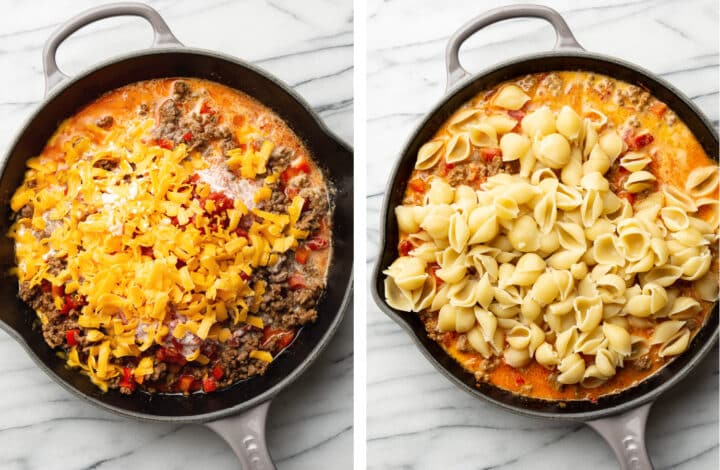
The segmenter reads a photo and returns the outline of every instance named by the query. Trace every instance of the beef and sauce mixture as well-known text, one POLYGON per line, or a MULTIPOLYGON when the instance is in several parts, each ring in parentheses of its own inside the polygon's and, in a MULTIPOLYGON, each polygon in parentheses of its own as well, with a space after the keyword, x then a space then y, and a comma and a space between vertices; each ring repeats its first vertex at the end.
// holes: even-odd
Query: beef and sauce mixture
MULTIPOLYGON (((552 400, 594 399, 626 389, 650 376, 683 350, 705 322, 717 298, 717 227, 718 209, 717 164, 710 160, 695 136, 668 106, 640 87, 594 73, 570 71, 527 75, 501 84, 476 96, 450 117, 420 151, 397 216, 400 227, 397 262, 387 269, 386 300, 396 309, 418 312, 429 335, 481 382, 487 382, 521 395, 552 400), (607 342, 614 330, 575 330, 572 340, 560 339, 565 328, 576 329, 575 321, 587 320, 576 304, 570 304, 570 317, 559 298, 555 306, 538 302, 532 285, 513 286, 513 279, 495 287, 495 293, 477 303, 464 302, 471 288, 464 282, 480 283, 486 272, 502 277, 526 250, 511 242, 519 205, 513 205, 516 215, 500 223, 500 237, 447 255, 456 232, 435 234, 439 222, 426 220, 434 214, 457 217, 484 200, 497 206, 497 199, 481 197, 488 179, 495 178, 492 185, 517 184, 518 179, 503 184, 502 174, 521 175, 537 201, 550 178, 572 187, 566 170, 576 157, 583 176, 598 171, 576 186, 584 193, 594 180, 609 185, 609 192, 629 203, 628 214, 671 208, 661 214, 669 229, 662 228, 673 253, 654 257, 656 265, 685 262, 674 250, 703 253, 712 260, 694 277, 685 269, 657 290, 660 308, 633 316, 620 304, 605 303, 601 321, 624 328, 617 337, 631 338, 631 347, 623 352, 607 342), (550 132, 574 146, 569 160, 558 163, 538 158, 536 168, 533 153, 544 152, 542 138, 550 132), (462 268, 465 277, 445 290, 454 260, 462 256, 481 258, 477 253, 496 254, 490 265, 466 263, 462 268), (667 220, 681 207, 697 230, 695 241, 680 240, 667 220), (528 143, 520 156, 503 155, 504 134, 526 134, 530 128, 537 134, 514 138, 528 143), (612 376, 598 374, 595 353, 601 349, 611 362, 612 376), (570 124, 561 131, 560 111, 575 116, 581 130, 573 136, 570 124), (578 363, 563 370, 564 354, 575 357, 578 363), (506 343, 526 344, 529 337, 530 354, 506 343), (596 155, 587 145, 598 145, 599 163, 590 162, 596 155), (655 331, 669 314, 670 320, 662 334, 655 331), (507 90, 502 107, 496 103, 501 90, 507 90), (550 318, 547 308, 556 307, 559 317, 550 318), (575 366, 587 373, 569 377, 575 366), (634 186, 628 179, 642 176, 641 184, 634 186), (537 119, 543 111, 552 121, 537 119), (673 338, 654 341, 652 335, 669 337, 673 338), (589 340, 599 345, 590 353, 589 340), (445 308, 451 310, 452 319, 448 322, 445 308), (526 172, 520 168, 532 157, 526 172), (447 305, 453 295, 456 307, 447 305), (543 342, 543 357, 537 352, 543 342), (523 122, 528 115, 533 123, 523 122)), ((562 214, 569 225, 579 224, 580 242, 589 244, 605 230, 614 233, 616 223, 627 215, 597 225, 581 224, 578 212, 561 213, 557 208, 558 223, 562 214)), ((653 265, 644 267, 634 264, 637 276, 607 265, 599 274, 616 273, 623 277, 623 291, 641 293, 639 283, 653 265)), ((596 259, 580 252, 569 269, 579 285, 584 277, 595 277, 596 259)), ((540 269, 555 276, 562 261, 530 256, 540 269)), ((536 245, 541 247, 552 231, 539 235, 536 245)), ((534 249, 543 257, 549 256, 542 247, 534 249)), ((525 197, 520 206, 536 204, 525 197)), ((473 213, 466 223, 472 227, 473 213)), ((577 293, 568 295, 569 303, 577 293)))
POLYGON ((214 82, 185 78, 142 81, 111 91, 62 123, 39 156, 31 159, 23 182, 10 201, 16 218, 9 234, 15 241, 20 297, 37 313, 47 345, 60 350, 70 367, 77 368, 103 390, 119 388, 121 392, 177 393, 210 392, 265 372, 272 359, 291 344, 302 327, 317 320, 317 304, 325 286, 331 247, 331 210, 327 185, 304 145, 280 118, 249 96, 214 82))

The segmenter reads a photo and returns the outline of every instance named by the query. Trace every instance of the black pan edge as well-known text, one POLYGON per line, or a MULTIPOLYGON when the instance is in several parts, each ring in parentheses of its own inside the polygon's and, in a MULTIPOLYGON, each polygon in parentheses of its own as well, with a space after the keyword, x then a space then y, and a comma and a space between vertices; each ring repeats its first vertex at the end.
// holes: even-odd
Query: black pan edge
POLYGON ((718 138, 716 130, 695 104, 676 88, 660 77, 631 63, 611 57, 583 51, 560 51, 528 55, 497 64, 457 84, 433 107, 411 135, 395 165, 388 183, 381 212, 379 250, 374 269, 371 287, 373 297, 379 308, 405 330, 432 365, 454 384, 474 397, 483 399, 513 413, 540 418, 571 420, 587 420, 617 414, 653 400, 684 378, 714 346, 718 339, 718 307, 717 302, 705 325, 697 334, 686 352, 666 365, 658 372, 637 385, 617 394, 601 397, 596 404, 586 401, 558 402, 522 397, 488 384, 476 386, 474 377, 446 354, 438 344, 428 338, 417 315, 394 310, 385 303, 382 271, 397 255, 397 226, 391 209, 400 202, 418 149, 459 106, 480 91, 500 82, 529 73, 563 70, 585 70, 603 74, 645 87, 654 96, 668 104, 689 127, 710 157, 718 162, 718 138))
MULTIPOLYGON (((334 207, 333 230, 342 236, 333 240, 334 253, 327 291, 321 300, 319 321, 304 330, 297 341, 277 359, 264 375, 206 396, 177 397, 123 396, 113 391, 103 394, 77 372, 61 367, 53 351, 49 349, 37 332, 33 333, 29 324, 35 320, 31 310, 17 299, 17 282, 0 283, 0 297, 8 304, 4 312, 0 312, 0 327, 11 335, 46 373, 68 391, 97 406, 123 416, 148 421, 177 422, 206 422, 241 412, 270 399, 298 378, 322 352, 336 331, 349 304, 352 292, 353 198, 353 149, 332 133, 304 100, 296 92, 260 68, 224 54, 192 48, 165 48, 139 51, 99 63, 62 83, 49 94, 25 122, 10 145, 0 172, 0 192, 3 232, 8 222, 8 200, 18 185, 17 166, 24 164, 29 155, 16 155, 19 145, 27 147, 28 133, 32 127, 41 127, 45 133, 53 133, 60 120, 40 126, 36 121, 49 120, 45 116, 58 101, 69 101, 67 112, 59 117, 70 116, 105 92, 117 88, 123 84, 109 85, 121 79, 115 76, 135 73, 137 77, 126 82, 163 77, 186 76, 210 79, 245 92, 267 106, 283 118, 304 142, 325 174, 329 186, 334 187, 332 202, 334 207), (265 100, 244 86, 255 87, 269 97, 265 100), (273 100, 286 103, 287 110, 268 102, 273 100), (303 119, 289 119, 285 111, 303 119), (74 101, 66 96, 71 93, 79 96, 74 101), (179 71, 162 73, 163 69, 179 71), (242 392, 243 386, 252 391, 242 392), (194 63, 199 71, 193 71, 194 63), (134 67, 136 72, 127 72, 134 67)), ((0 246, 3 275, 7 276, 8 259, 15 258, 5 236, 0 246)))

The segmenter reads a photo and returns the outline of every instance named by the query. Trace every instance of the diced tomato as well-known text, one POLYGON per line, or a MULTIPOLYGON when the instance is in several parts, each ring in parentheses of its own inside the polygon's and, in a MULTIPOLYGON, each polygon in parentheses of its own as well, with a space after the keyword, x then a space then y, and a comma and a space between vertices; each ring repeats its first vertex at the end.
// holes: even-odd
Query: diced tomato
POLYGON ((627 131, 623 134, 623 138, 627 145, 630 150, 636 151, 648 145, 654 141, 654 137, 648 132, 637 135, 631 130, 627 131))
POLYGON ((405 239, 400 242, 398 246, 398 251, 401 256, 406 256, 415 248, 414 246, 409 240, 405 239))
POLYGON ((200 114, 214 114, 215 112, 208 104, 207 102, 203 102, 200 109, 200 114))
POLYGON ((278 328, 272 328, 268 326, 263 329, 263 340, 261 344, 262 347, 266 347, 272 339, 277 338, 276 346, 278 350, 284 349, 294 340, 295 332, 291 330, 286 330, 278 328))
POLYGON ((217 387, 216 382, 214 377, 207 377, 202 380, 202 387, 204 392, 209 393, 215 391, 217 387))
POLYGON ((309 239, 306 244, 310 249, 314 251, 322 249, 327 248, 329 244, 328 240, 325 238, 318 237, 314 237, 309 239))
POLYGON ((159 348, 156 354, 156 356, 159 361, 177 365, 182 366, 186 364, 187 362, 186 358, 179 352, 177 350, 174 346, 170 345, 171 346, 163 347, 159 348))
POLYGON ((295 290, 301 289, 306 287, 305 280, 303 275, 299 273, 294 273, 289 276, 288 282, 290 289, 295 290))
POLYGON ((280 176, 283 183, 287 183, 291 179, 296 176, 302 173, 310 174, 311 168, 308 162, 302 159, 301 161, 289 167, 282 172, 280 176))
POLYGON ((168 149, 170 150, 174 148, 174 143, 168 139, 160 138, 156 140, 157 145, 163 148, 168 149))
POLYGON ((659 117, 663 116, 667 110, 667 105, 659 101, 655 101, 650 105, 649 110, 654 114, 659 117))
POLYGON ((66 342, 70 347, 75 346, 78 344, 78 340, 79 330, 77 329, 71 329, 66 331, 66 342))
POLYGON ((235 229, 234 233, 239 237, 248 238, 248 232, 244 229, 239 227, 235 229))
POLYGON ((492 161, 494 158, 502 155, 502 152, 500 148, 491 148, 489 147, 485 148, 485 147, 480 149, 481 157, 486 161, 492 161))
POLYGON ((212 373, 215 379, 218 380, 222 378, 224 374, 222 367, 218 364, 213 368, 212 373))
POLYGON ((426 191, 426 186, 427 188, 425 181, 419 178, 416 178, 409 181, 408 186, 412 189, 417 192, 421 192, 422 193, 426 191))
POLYGON ((82 306, 83 302, 76 300, 76 298, 70 295, 66 294, 64 296, 64 302, 63 307, 60 312, 61 315, 67 315, 71 310, 76 309, 82 306))
POLYGON ((512 118, 518 121, 520 121, 524 118, 526 114, 524 111, 520 110, 508 110, 508 115, 512 118))
POLYGON ((517 374, 516 373, 515 380, 517 385, 520 386, 525 384, 525 380, 524 379, 521 375, 517 374))
POLYGON ((189 181, 191 183, 196 183, 199 179, 200 178, 199 174, 195 173, 194 174, 190 176, 189 181))
POLYGON ((440 268, 440 266, 436 263, 432 263, 427 266, 430 272, 430 273, 435 279, 436 283, 438 287, 444 282, 442 279, 437 276, 437 272, 440 268))
POLYGON ((442 343, 447 347, 451 346, 452 344, 456 339, 458 335, 457 332, 452 331, 444 333, 441 339, 442 343))
POLYGON ((123 377, 119 383, 120 386, 131 390, 135 390, 135 382, 133 379, 133 370, 128 367, 124 367, 122 371, 123 377))
POLYGON ((238 127, 243 125, 245 121, 245 117, 242 115, 238 114, 233 116, 232 121, 233 125, 238 126, 238 127))
POLYGON ((311 251, 306 247, 299 246, 295 251, 295 255, 294 255, 296 262, 300 263, 301 264, 305 264, 309 258, 311 251))
POLYGON ((188 142, 192 140, 193 136, 192 132, 188 131, 183 136, 183 140, 186 142, 188 142))
POLYGON ((178 390, 184 393, 188 393, 190 390, 192 386, 194 381, 194 377, 190 375, 184 375, 179 378, 177 386, 178 386, 178 390))
POLYGON ((42 280, 40 286, 42 292, 47 293, 52 291, 52 285, 50 282, 46 280, 42 280))
POLYGON ((242 271, 240 271, 240 274, 239 274, 241 278, 242 279, 246 281, 250 279, 251 276, 246 273, 242 271))
POLYGON ((141 246, 140 249, 142 255, 154 258, 153 249, 152 247, 141 246))
POLYGON ((299 191, 296 187, 292 186, 286 186, 284 190, 285 194, 287 198, 292 200, 297 194, 298 196, 299 191))

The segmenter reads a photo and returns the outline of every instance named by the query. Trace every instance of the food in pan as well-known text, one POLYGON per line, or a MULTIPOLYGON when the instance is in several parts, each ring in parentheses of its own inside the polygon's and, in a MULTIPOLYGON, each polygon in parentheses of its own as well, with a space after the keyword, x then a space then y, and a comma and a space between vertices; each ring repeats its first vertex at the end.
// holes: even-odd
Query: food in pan
POLYGON ((717 297, 718 168, 683 122, 663 103, 639 87, 601 75, 578 70, 530 75, 508 81, 475 96, 442 125, 433 138, 421 147, 401 205, 394 209, 399 228, 398 258, 385 270, 385 301, 395 309, 418 313, 431 337, 480 382, 488 382, 521 395, 552 400, 594 399, 623 390, 641 381, 687 349, 693 337, 702 326, 717 297))
POLYGON ((99 388, 171 393, 210 392, 264 372, 269 363, 292 342, 301 327, 316 320, 318 299, 324 289, 331 248, 329 189, 303 143, 277 115, 245 94, 210 81, 186 78, 138 82, 107 93, 61 124, 40 155, 29 160, 24 180, 10 202, 16 218, 9 234, 15 242, 20 297, 36 311, 46 343, 66 356, 68 365, 84 372, 99 388))

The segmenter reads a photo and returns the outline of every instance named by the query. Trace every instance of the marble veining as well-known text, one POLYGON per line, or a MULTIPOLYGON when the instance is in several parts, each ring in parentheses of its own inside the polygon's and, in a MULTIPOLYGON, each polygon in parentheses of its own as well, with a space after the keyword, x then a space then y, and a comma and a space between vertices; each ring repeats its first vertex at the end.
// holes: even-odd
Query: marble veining
MULTIPOLYGON (((62 389, 37 368, 22 348, 5 333, 0 331, 0 438, 0 468, 4 470, 101 470, 135 468, 174 469, 235 468, 239 466, 229 447, 214 433, 201 426, 149 424, 127 420, 92 407, 62 389)), ((230 54, 258 65, 290 85, 319 113, 326 125, 347 142, 352 142, 352 60, 353 16, 351 1, 316 0, 301 2, 283 1, 159 0, 146 2, 157 8, 177 37, 186 45, 230 54)), ((338 333, 320 359, 291 387, 279 395, 271 408, 267 429, 271 451, 280 469, 317 469, 317 462, 332 462, 335 468, 352 468, 353 383, 352 312, 347 313, 338 333)), ((5 149, 44 96, 41 50, 49 34, 68 18, 103 1, 48 0, 28 2, 13 0, 2 3, 5 14, 0 16, 0 69, 4 72, 0 82, 0 147, 5 149)), ((140 19, 120 18, 101 22, 82 29, 59 48, 59 66, 70 75, 115 55, 148 47, 152 37, 150 27, 140 19)))
MULTIPOLYGON (((614 469, 618 467, 610 448, 593 431, 582 425, 532 419, 517 416, 475 399, 456 388, 430 365, 401 328, 385 316, 369 297, 368 301, 368 468, 427 470, 443 468, 464 469, 614 469)), ((377 249, 380 211, 389 174, 407 139, 423 117, 443 95, 445 87, 444 51, 448 37, 461 25, 482 11, 511 2, 494 1, 370 0, 368 11, 368 144, 367 169, 368 272, 373 269, 377 249)), ((718 4, 712 0, 670 1, 541 1, 561 11, 580 43, 589 50, 626 59, 659 74, 688 95, 717 126, 718 122, 718 4)), ((648 426, 648 448, 657 469, 718 469, 718 351, 716 347, 689 378, 660 398, 651 411, 648 426)), ((489 65, 521 55, 550 49, 555 41, 550 26, 539 20, 521 19, 497 24, 470 38, 461 51, 461 63, 470 71, 478 72, 489 65)))

